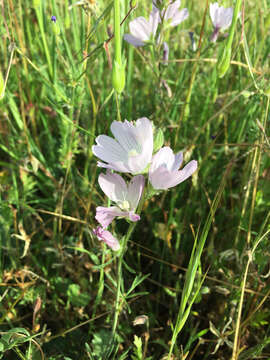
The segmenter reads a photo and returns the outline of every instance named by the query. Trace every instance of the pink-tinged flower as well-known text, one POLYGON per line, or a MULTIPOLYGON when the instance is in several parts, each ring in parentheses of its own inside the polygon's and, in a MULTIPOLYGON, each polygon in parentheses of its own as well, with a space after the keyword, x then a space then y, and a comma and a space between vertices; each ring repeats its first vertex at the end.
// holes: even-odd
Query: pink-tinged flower
POLYGON ((148 22, 144 17, 139 17, 133 20, 129 23, 129 26, 130 34, 124 34, 124 40, 125 40, 136 47, 140 46, 144 46, 145 44, 153 39, 154 39, 157 29, 158 25, 159 13, 156 8, 150 13, 149 20, 148 22))
MULTIPOLYGON (((162 18, 164 22, 165 21, 168 22, 170 26, 176 26, 178 25, 186 19, 188 18, 189 14, 188 10, 189 9, 185 8, 180 11, 178 10, 181 4, 181 0, 178 0, 174 1, 170 1, 170 4, 164 9, 160 12, 159 21, 160 23, 162 18)), ((157 4, 154 0, 153 3, 153 8, 154 10, 158 10, 155 5, 157 4)))
POLYGON ((153 147, 153 131, 152 124, 148 118, 140 118, 134 124, 125 120, 125 122, 114 121, 111 125, 111 131, 114 135, 115 139, 105 135, 101 135, 96 138, 96 143, 98 143, 92 147, 93 154, 106 163, 98 162, 98 166, 115 170, 120 172, 124 172, 134 174, 142 173, 150 162, 152 157, 153 147))
POLYGON ((120 249, 120 245, 118 240, 107 230, 99 226, 95 229, 93 229, 93 232, 97 237, 99 241, 104 241, 112 250, 116 251, 120 249))
POLYGON ((135 213, 137 207, 140 199, 142 195, 144 187, 144 175, 138 175, 132 178, 128 185, 126 183, 122 177, 119 174, 108 172, 105 174, 100 174, 98 180, 100 186, 103 191, 108 197, 112 201, 116 204, 116 206, 108 207, 97 207, 96 212, 96 220, 105 228, 112 222, 115 217, 124 217, 134 222, 140 220, 140 216, 135 213))
POLYGON ((175 186, 182 182, 192 175, 196 171, 197 167, 197 161, 193 160, 188 163, 182 170, 178 170, 183 160, 183 155, 181 151, 175 155, 170 147, 162 147, 153 157, 152 162, 149 171, 149 179, 154 189, 160 190, 161 189, 165 190, 175 186))
POLYGON ((211 36, 211 40, 212 42, 216 42, 220 30, 224 30, 230 27, 232 21, 233 13, 233 8, 224 8, 223 6, 219 6, 217 2, 210 4, 210 15, 214 28, 213 34, 211 36))

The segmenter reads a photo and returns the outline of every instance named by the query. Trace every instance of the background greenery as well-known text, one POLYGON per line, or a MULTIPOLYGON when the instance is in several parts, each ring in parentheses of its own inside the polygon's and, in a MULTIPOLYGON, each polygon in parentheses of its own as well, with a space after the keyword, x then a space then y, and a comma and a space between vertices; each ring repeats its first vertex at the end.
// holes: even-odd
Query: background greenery
MULTIPOLYGON (((153 73, 153 60, 147 47, 136 49, 127 43, 123 44, 127 65, 127 81, 120 105, 122 119, 134 120, 145 115, 164 131, 166 143, 176 151, 184 150, 186 163, 189 159, 198 159, 199 169, 192 179, 147 201, 126 253, 123 276, 127 294, 117 328, 117 345, 109 359, 165 359, 172 337, 172 327, 176 321, 186 273, 196 235, 200 238, 207 219, 211 222, 193 290, 199 291, 187 321, 178 338, 174 359, 231 359, 233 344, 237 347, 236 360, 270 358, 269 249, 270 162, 269 157, 269 80, 270 26, 269 1, 245 0, 243 27, 239 20, 233 44, 232 62, 225 78, 217 79, 216 60, 224 44, 223 35, 215 45, 208 41, 213 30, 206 1, 183 1, 181 7, 188 7, 191 16, 179 26, 172 28, 166 39, 170 47, 170 60, 167 66, 161 63, 157 52, 155 60, 160 72, 157 78, 153 73), (147 276, 132 293, 128 293, 136 276, 147 276), (149 322, 134 327, 133 320, 140 315, 146 315, 149 322), (196 44, 202 43, 199 50, 193 51, 188 31, 193 31, 196 44), (215 196, 221 197, 216 212, 213 205, 215 196), (202 287, 197 288, 206 274, 202 287)), ((117 118, 117 105, 112 91, 110 61, 113 56, 113 40, 102 46, 113 31, 112 2, 91 0, 79 5, 73 0, 32 1, 28 0, 2 0, 0 83, 0 220, 1 254, 0 351, 3 359, 105 359, 110 337, 114 308, 117 264, 114 253, 92 236, 91 230, 95 225, 95 207, 107 201, 97 183, 98 169, 91 148, 97 134, 109 134, 110 123, 117 118), (51 21, 51 15, 56 15, 57 23, 51 21)), ((138 6, 122 25, 123 32, 127 33, 129 20, 142 15, 148 17, 152 2, 139 1, 138 6)), ((127 223, 118 221, 114 230, 125 235, 127 223)), ((129 11, 129 1, 123 1, 122 16, 129 11)), ((223 6, 233 6, 232 2, 224 1, 223 6)))

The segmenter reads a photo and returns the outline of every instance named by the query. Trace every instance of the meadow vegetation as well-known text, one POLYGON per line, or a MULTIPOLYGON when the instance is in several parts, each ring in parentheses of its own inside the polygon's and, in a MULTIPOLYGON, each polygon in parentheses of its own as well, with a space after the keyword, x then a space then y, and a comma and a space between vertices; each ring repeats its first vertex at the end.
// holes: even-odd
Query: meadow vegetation
MULTIPOLYGON (((268 1, 244 0, 242 4, 231 46, 231 59, 222 78, 217 64, 228 38, 222 32, 215 42, 211 41, 213 26, 209 12, 210 1, 182 0, 181 8, 188 8, 189 16, 180 24, 167 30, 164 36, 169 48, 169 56, 164 61, 162 44, 135 47, 126 41, 122 41, 122 54, 126 60, 124 89, 118 96, 112 86, 112 68, 114 57, 113 0, 94 0, 1 0, 0 78, 0 337, 0 358, 10 360, 147 359, 196 359, 241 360, 270 358, 269 208, 270 204, 269 73, 270 35, 270 5, 268 1), (96 237, 93 231, 97 226, 96 207, 110 205, 98 183, 98 175, 105 171, 97 166, 97 159, 91 150, 97 136, 104 134, 111 136, 110 127, 114 120, 133 121, 145 117, 150 119, 155 128, 154 137, 161 128, 165 145, 184 153, 184 165, 193 159, 198 162, 198 169, 190 178, 176 186, 147 198, 142 205, 139 221, 129 224, 124 218, 113 221, 110 230, 126 248, 124 252, 114 251, 96 237)), ((129 32, 129 22, 140 16, 149 17, 153 2, 138 0, 136 8, 130 8, 129 0, 121 0, 121 37, 129 32)), ((223 0, 221 5, 234 8, 236 1, 223 0)))

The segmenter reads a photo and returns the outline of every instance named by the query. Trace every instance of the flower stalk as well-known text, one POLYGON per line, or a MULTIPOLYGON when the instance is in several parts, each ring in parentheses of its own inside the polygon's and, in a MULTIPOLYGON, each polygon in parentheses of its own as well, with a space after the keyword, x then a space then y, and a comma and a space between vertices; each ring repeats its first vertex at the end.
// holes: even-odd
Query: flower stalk
POLYGON ((125 62, 122 62, 121 45, 121 40, 120 17, 120 0, 114 0, 114 30, 115 46, 115 50, 113 66, 112 75, 112 83, 115 90, 119 95, 123 90, 125 85, 125 62))
MULTIPOLYGON (((115 311, 113 324, 112 333, 112 338, 114 341, 116 328, 117 328, 118 320, 121 310, 120 295, 121 297, 121 283, 123 278, 122 275, 122 268, 123 260, 125 253, 127 249, 127 244, 134 230, 137 223, 135 222, 131 224, 130 224, 126 235, 124 238, 121 248, 120 253, 118 260, 117 281, 117 289, 115 307, 115 311)), ((137 213, 140 214, 144 203, 146 190, 145 192, 145 188, 144 191, 141 197, 141 199, 138 206, 137 213)))

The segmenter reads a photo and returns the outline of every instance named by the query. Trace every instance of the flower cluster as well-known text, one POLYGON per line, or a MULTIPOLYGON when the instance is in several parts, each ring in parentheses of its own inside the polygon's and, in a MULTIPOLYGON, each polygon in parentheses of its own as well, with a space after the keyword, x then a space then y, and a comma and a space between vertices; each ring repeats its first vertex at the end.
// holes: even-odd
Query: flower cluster
MULTIPOLYGON (((179 11, 181 4, 181 0, 167 0, 167 2, 163 0, 153 0, 153 6, 148 21, 142 16, 134 19, 129 24, 130 33, 124 35, 124 39, 135 47, 139 47, 148 44, 155 44, 155 39, 157 36, 157 41, 160 45, 161 39, 161 35, 156 36, 159 24, 165 25, 165 28, 174 27, 178 25, 188 18, 189 14, 187 7, 179 11)), ((219 6, 217 2, 210 4, 210 15, 214 28, 214 30, 210 38, 211 42, 216 42, 220 32, 229 28, 231 24, 233 15, 233 7, 226 8, 219 6)))
POLYGON ((139 203, 142 199, 145 188, 145 177, 148 173, 148 177, 150 184, 146 192, 150 191, 165 190, 175 186, 182 182, 192 175, 197 170, 197 161, 193 160, 188 163, 183 169, 179 170, 183 160, 183 154, 180 152, 175 155, 170 147, 162 147, 163 143, 158 146, 154 146, 153 131, 153 127, 151 121, 146 118, 140 118, 134 123, 126 121, 122 122, 118 121, 113 121, 110 128, 114 138, 105 135, 101 135, 96 138, 96 144, 92 148, 93 154, 103 161, 98 161, 98 166, 107 169, 106 173, 100 173, 98 180, 99 184, 102 190, 114 204, 108 207, 97 207, 95 217, 100 226, 93 230, 98 239, 103 241, 114 250, 118 250, 120 247, 118 240, 106 229, 115 218, 125 218, 129 221, 134 222, 140 220, 140 215, 136 213, 139 203), (127 184, 121 175, 115 173, 111 170, 134 175, 127 184), (153 151, 158 147, 157 152, 153 151))
MULTIPOLYGON (((143 17, 139 17, 130 22, 129 25, 130 34, 125 34, 124 39, 131 44, 136 47, 143 46, 150 43, 154 44, 157 32, 158 26, 161 23, 163 28, 174 27, 178 25, 182 22, 187 18, 189 14, 187 8, 179 10, 181 4, 181 0, 174 1, 170 0, 167 4, 168 5, 164 4, 162 0, 153 0, 153 7, 149 17, 148 21, 143 17)), ((157 43, 160 44, 162 43, 162 32, 160 31, 157 37, 157 43)), ((163 46, 167 49, 166 56, 168 56, 169 52, 168 44, 164 41, 163 46)), ((167 62, 167 58, 164 63, 165 65, 167 62)))

